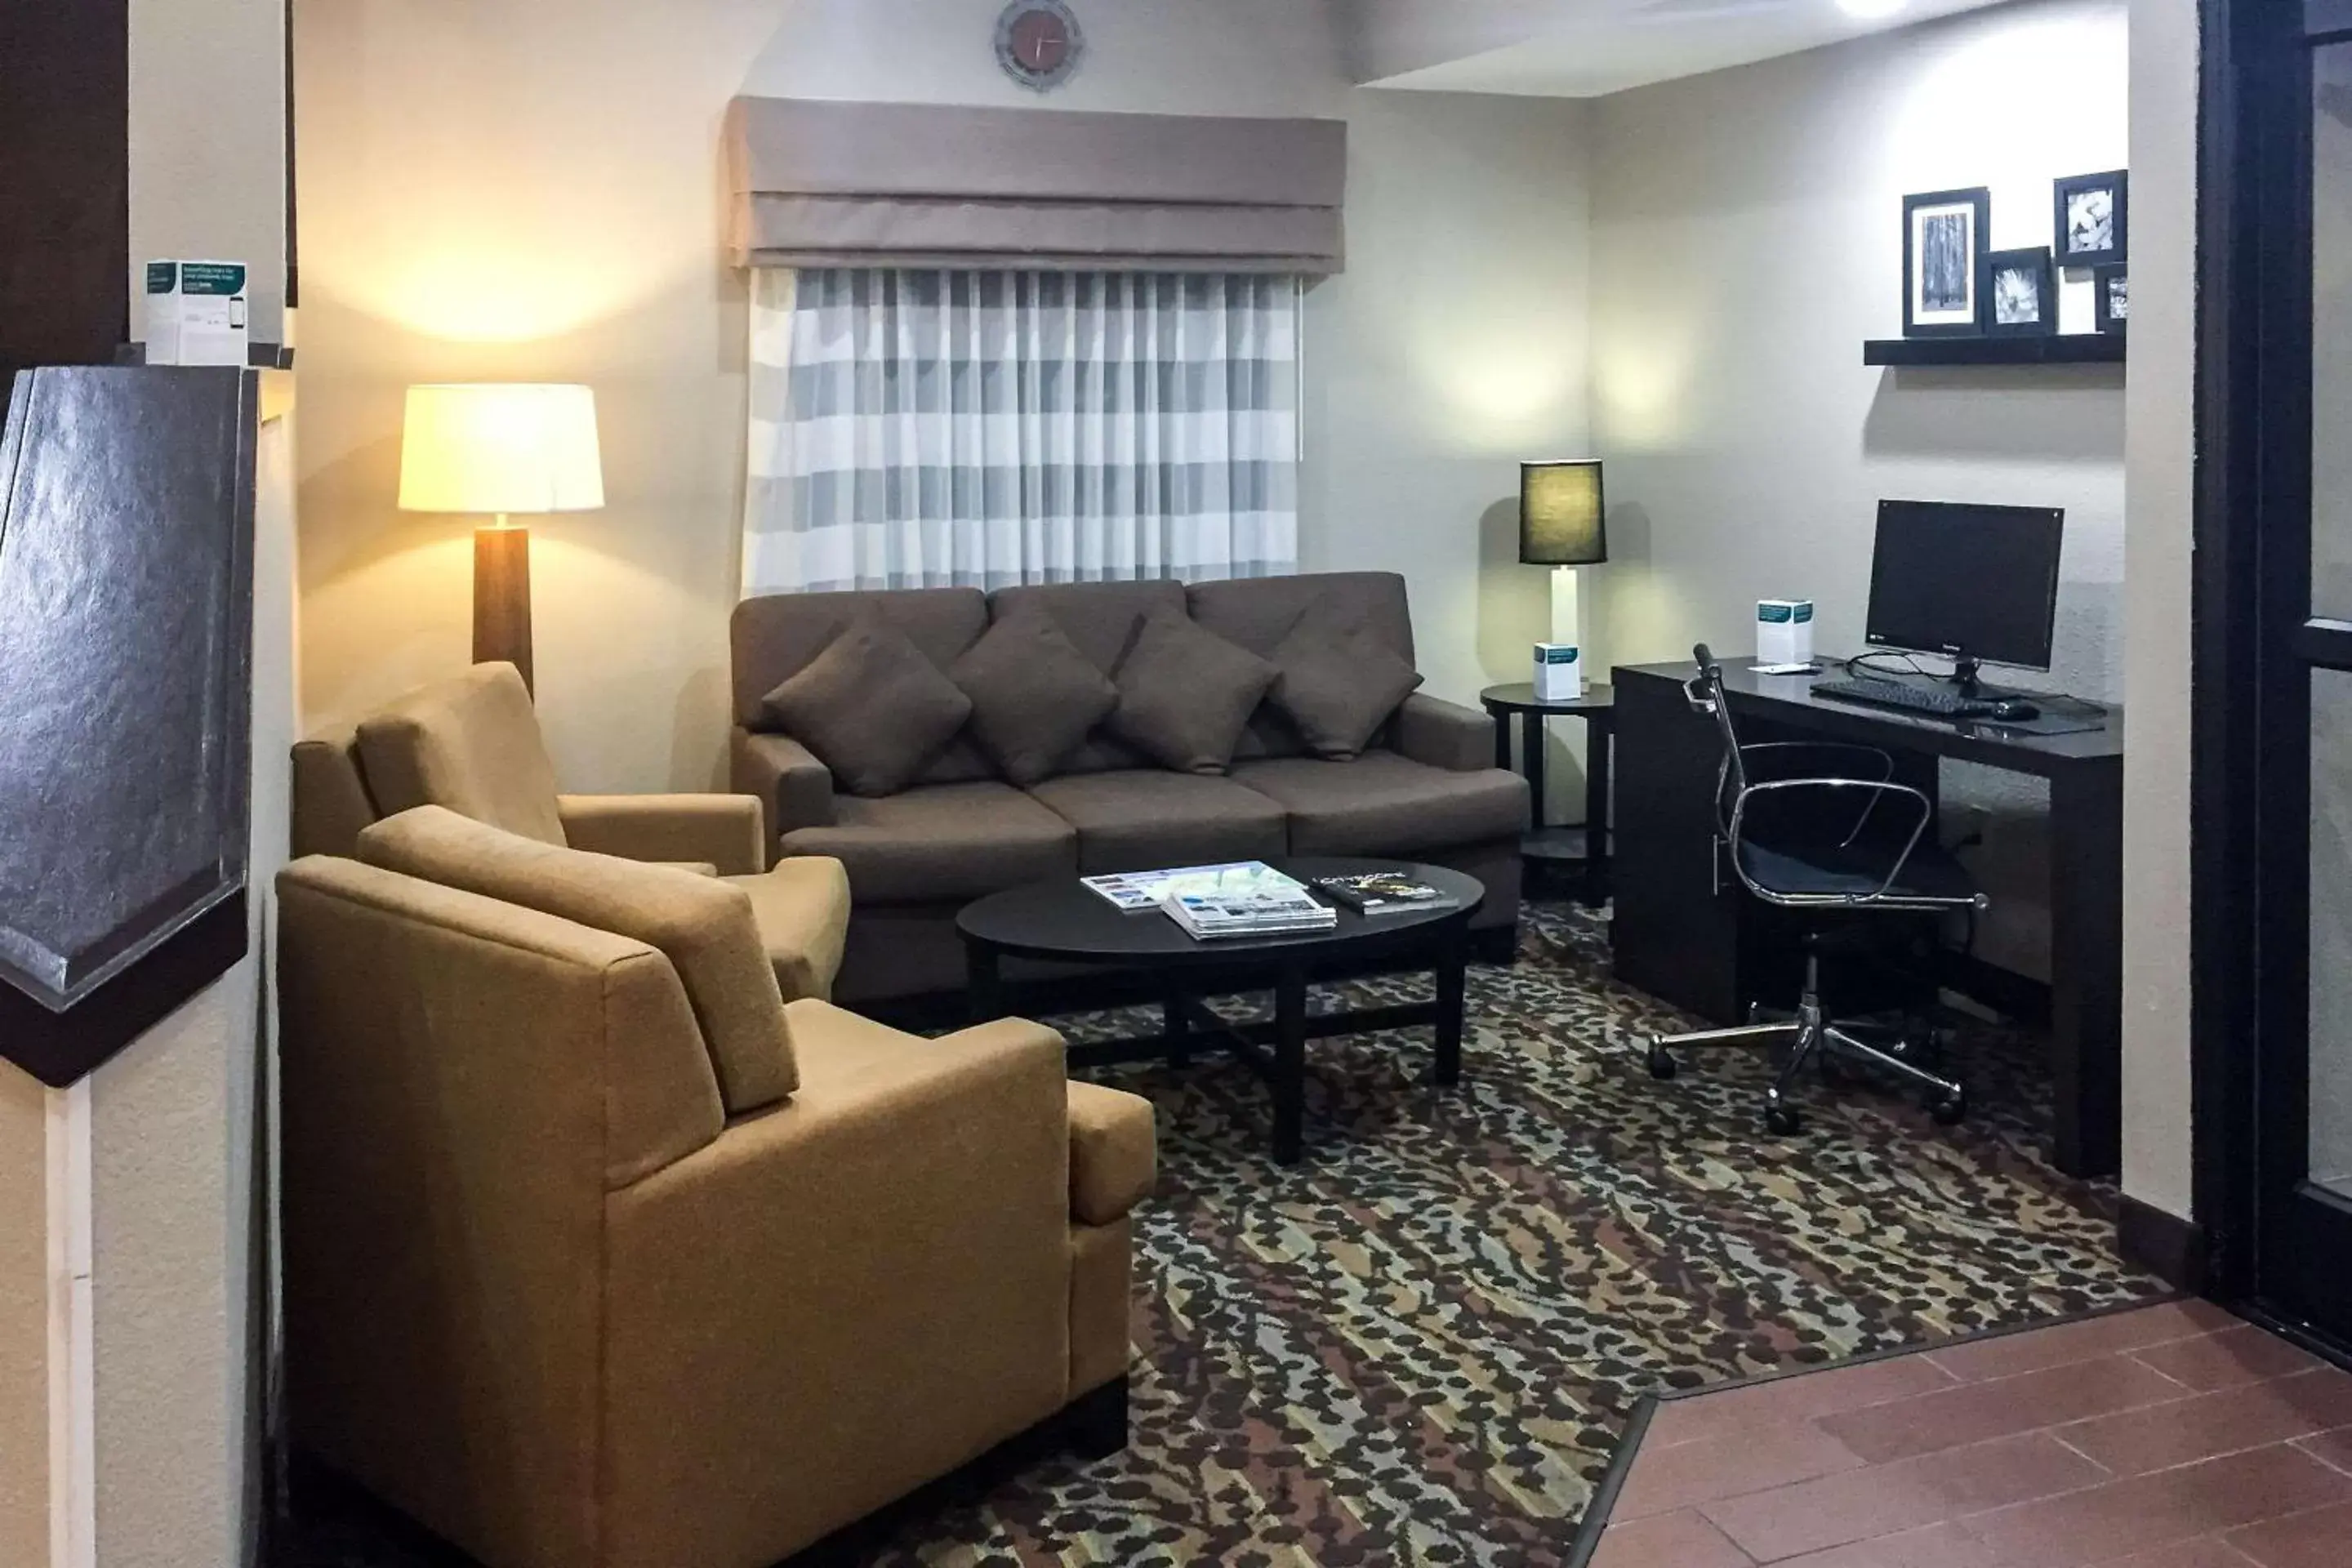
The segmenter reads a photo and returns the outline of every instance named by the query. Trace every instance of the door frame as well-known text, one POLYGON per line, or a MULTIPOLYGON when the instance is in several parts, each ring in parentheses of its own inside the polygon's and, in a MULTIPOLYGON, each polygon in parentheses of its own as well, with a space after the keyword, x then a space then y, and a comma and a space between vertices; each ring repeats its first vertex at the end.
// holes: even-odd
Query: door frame
MULTIPOLYGON (((2258 1130, 2281 1115, 2281 1091, 2259 1069, 2283 1048, 2308 1049, 2307 924, 2309 869, 2305 835, 2264 833, 2273 767, 2308 769, 2309 704, 2277 701, 2273 688, 2283 661, 2298 666, 2296 628, 2263 622, 2266 605, 2309 601, 2310 551, 2305 529, 2294 551, 2264 547, 2285 514, 2309 511, 2311 405, 2309 95, 2302 72, 2308 32, 2352 33, 2352 1, 2200 0, 2203 36, 2200 92, 2198 341, 2192 721, 2192 1046, 2195 1203, 2208 1290, 2296 1338, 2314 1339, 2263 1301, 2259 1260, 2267 1161, 2275 1155, 2258 1130)), ((2352 1346, 2320 1344, 2341 1357, 2352 1346)))

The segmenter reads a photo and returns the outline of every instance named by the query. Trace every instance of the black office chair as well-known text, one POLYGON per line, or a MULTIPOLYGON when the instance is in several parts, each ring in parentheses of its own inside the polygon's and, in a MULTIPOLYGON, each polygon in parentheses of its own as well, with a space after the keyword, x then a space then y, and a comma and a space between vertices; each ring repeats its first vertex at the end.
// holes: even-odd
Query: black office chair
POLYGON ((1934 807, 1923 792, 1895 781, 1893 758, 1876 748, 1826 742, 1741 744, 1725 691, 1722 668, 1704 644, 1695 650, 1699 673, 1685 688, 1694 710, 1715 718, 1725 748, 1717 791, 1717 856, 1724 856, 1748 892, 1768 904, 1806 913, 1804 987, 1795 1015, 1767 1021, 1764 1008, 1751 1008, 1748 1026, 1651 1038, 1649 1070, 1662 1081, 1677 1075, 1674 1047, 1763 1044, 1791 1047, 1784 1069, 1767 1094, 1767 1124, 1782 1136, 1799 1131, 1802 1120, 1790 1100, 1790 1086, 1808 1063, 1823 1055, 1874 1064, 1923 1089, 1935 1119, 1948 1126, 1967 1114, 1966 1088, 1916 1060, 1931 1042, 1921 1033, 1832 1021, 1821 998, 1822 952, 1864 916, 1939 920, 1956 913, 1980 914, 1990 902, 1932 834, 1934 807), (1838 773, 1794 773, 1790 769, 1826 767, 1838 773), (1889 808, 1917 819, 1888 818, 1889 808))

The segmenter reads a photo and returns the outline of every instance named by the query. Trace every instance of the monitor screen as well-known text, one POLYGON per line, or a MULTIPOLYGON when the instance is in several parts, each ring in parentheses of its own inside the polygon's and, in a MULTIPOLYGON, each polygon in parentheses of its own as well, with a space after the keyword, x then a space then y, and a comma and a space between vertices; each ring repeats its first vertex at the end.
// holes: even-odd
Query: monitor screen
POLYGON ((1888 500, 1880 506, 1866 639, 1874 647, 1935 653, 2042 670, 2051 666, 2064 513, 2059 510, 1888 500))

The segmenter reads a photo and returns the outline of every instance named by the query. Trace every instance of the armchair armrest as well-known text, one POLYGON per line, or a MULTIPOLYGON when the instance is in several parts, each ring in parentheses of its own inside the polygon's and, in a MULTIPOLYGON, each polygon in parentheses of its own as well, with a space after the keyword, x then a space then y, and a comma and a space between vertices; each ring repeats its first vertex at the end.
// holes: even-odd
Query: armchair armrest
POLYGON ((1151 1103, 1133 1095, 1075 1080, 1067 1090, 1071 1151, 1070 1188, 1072 1218, 1086 1226, 1108 1226, 1125 1217, 1156 1185, 1156 1131, 1151 1103))
POLYGON ((618 796, 559 795, 558 810, 572 847, 647 862, 712 866, 719 875, 757 875, 767 868, 768 853, 761 801, 740 794, 618 796))
POLYGON ((1411 760, 1453 772, 1479 772, 1493 768, 1495 756, 1495 721, 1486 714, 1417 692, 1406 699, 1396 718, 1395 750, 1411 760))
POLYGON ((834 780, 828 769, 801 743, 782 734, 751 731, 739 727, 734 732, 732 754, 732 783, 737 791, 756 796, 763 805, 776 839, 799 828, 830 826, 835 824, 834 780))

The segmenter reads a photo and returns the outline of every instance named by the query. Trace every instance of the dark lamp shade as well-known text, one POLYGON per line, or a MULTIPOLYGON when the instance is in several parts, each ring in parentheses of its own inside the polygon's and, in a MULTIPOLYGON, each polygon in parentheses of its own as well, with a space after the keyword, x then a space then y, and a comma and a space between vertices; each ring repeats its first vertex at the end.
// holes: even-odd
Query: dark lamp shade
POLYGON ((1533 565, 1573 566, 1602 564, 1608 560, 1602 467, 1598 460, 1523 463, 1521 510, 1521 563, 1533 565))

